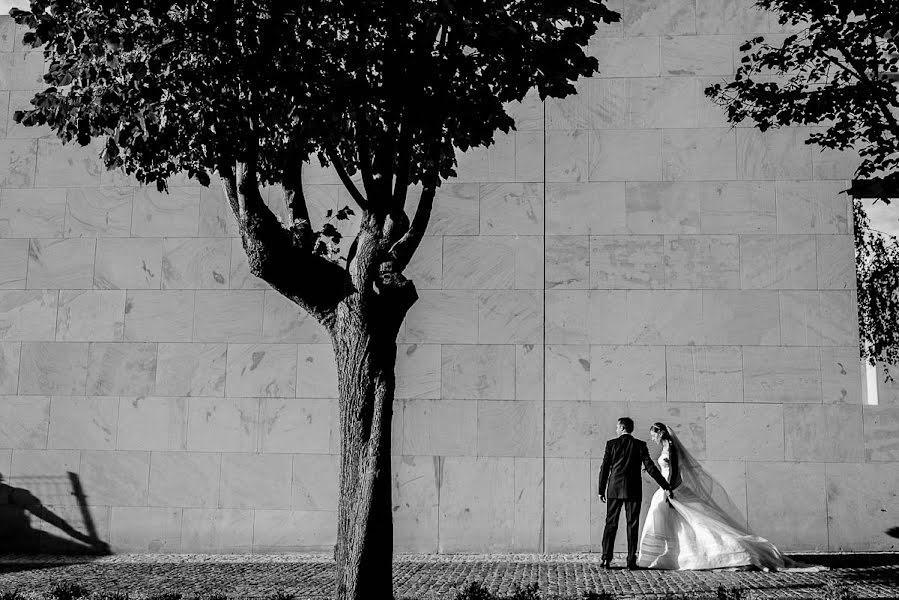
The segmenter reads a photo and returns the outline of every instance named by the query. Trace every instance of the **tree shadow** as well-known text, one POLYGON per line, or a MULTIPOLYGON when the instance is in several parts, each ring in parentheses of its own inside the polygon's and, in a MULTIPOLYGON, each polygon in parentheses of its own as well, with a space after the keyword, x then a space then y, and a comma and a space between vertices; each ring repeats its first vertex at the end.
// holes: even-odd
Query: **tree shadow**
MULTIPOLYGON (((57 490, 60 502, 47 507, 30 489, 8 485, 0 473, 0 554, 51 554, 89 557, 112 554, 109 545, 99 537, 78 475, 69 471, 65 477, 42 476, 17 478, 16 483, 44 489, 57 490), (70 521, 78 522, 79 527, 73 526, 70 521), (62 511, 68 519, 59 516, 62 511), (50 532, 51 527, 60 533, 50 532)), ((29 569, 28 560, 16 561, 19 570, 29 569)), ((8 563, 1 567, 5 573, 15 565, 8 563)), ((31 568, 39 561, 33 561, 31 568)))

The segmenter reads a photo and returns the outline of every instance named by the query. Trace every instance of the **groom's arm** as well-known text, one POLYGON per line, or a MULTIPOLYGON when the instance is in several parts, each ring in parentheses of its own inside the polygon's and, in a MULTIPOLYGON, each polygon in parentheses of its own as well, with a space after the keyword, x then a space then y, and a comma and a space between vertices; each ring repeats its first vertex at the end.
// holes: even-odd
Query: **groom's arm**
POLYGON ((599 476, 598 495, 604 497, 610 472, 611 458, 611 441, 608 441, 605 449, 599 476))
POLYGON ((646 445, 642 445, 641 450, 641 460, 647 473, 653 478, 662 489, 669 490, 672 488, 671 487, 666 479, 662 475, 651 458, 646 445))

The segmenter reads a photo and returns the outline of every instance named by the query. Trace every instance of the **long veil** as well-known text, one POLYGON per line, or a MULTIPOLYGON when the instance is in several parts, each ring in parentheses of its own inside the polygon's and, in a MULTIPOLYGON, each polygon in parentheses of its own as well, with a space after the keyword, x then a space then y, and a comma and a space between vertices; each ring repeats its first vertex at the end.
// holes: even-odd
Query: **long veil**
POLYGON ((671 444, 677 454, 679 469, 679 479, 678 486, 683 485, 691 490, 705 506, 707 511, 712 512, 714 517, 730 526, 742 534, 751 535, 744 514, 733 501, 723 486, 710 474, 701 465, 684 446, 673 432, 669 429, 671 444))

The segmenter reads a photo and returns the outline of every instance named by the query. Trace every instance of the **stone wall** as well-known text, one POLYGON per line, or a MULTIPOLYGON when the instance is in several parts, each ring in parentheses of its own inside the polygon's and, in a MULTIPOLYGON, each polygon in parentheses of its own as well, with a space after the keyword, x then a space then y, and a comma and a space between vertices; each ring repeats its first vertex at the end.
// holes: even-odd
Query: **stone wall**
MULTIPOLYGON (((802 128, 761 133, 729 126, 701 90, 733 73, 740 43, 754 33, 784 34, 773 17, 749 8, 747 0, 628 0, 622 24, 603 27, 589 48, 601 62, 601 75, 579 83, 577 97, 543 104, 533 96, 513 107, 519 130, 460 158, 459 177, 441 187, 429 232, 410 270, 421 293, 401 332, 393 445, 396 548, 401 552, 558 552, 599 550, 604 509, 595 496, 601 451, 619 416, 630 414, 644 440, 651 422, 666 421, 724 483, 754 529, 786 550, 883 550, 897 545, 884 531, 898 525, 899 405, 864 406, 858 355, 850 211, 844 194, 853 159, 805 146, 802 128)), ((0 170, 0 473, 11 485, 24 487, 82 532, 88 527, 65 473, 77 474, 97 536, 121 552, 255 552, 331 550, 336 520, 336 390, 332 351, 323 330, 251 274, 220 190, 176 181, 167 196, 103 169, 94 151, 63 146, 45 130, 25 129, 7 117, 41 87, 42 56, 25 50, 9 17, 0 27, 0 170)), ((314 216, 348 202, 333 173, 309 168, 306 188, 314 216)), ((52 551, 66 534, 31 516, 37 547, 52 551)))

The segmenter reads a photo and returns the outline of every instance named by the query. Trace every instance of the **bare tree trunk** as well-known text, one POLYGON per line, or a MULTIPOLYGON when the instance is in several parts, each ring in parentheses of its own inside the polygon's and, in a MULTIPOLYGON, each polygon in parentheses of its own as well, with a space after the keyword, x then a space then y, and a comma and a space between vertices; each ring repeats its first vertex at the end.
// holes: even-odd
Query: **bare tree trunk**
POLYGON ((337 567, 336 596, 337 600, 356 600, 362 598, 392 598, 392 555, 393 535, 391 501, 391 423, 395 384, 396 328, 382 326, 381 315, 366 316, 366 311, 357 309, 356 297, 351 297, 339 307, 335 324, 331 330, 338 373, 340 430, 341 434, 341 470, 336 557, 337 567))

